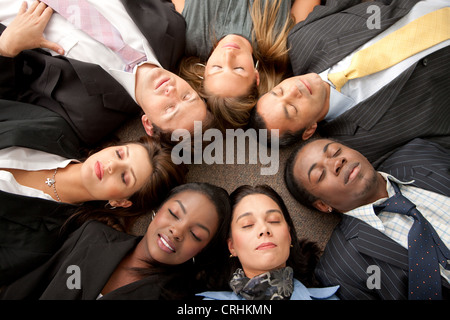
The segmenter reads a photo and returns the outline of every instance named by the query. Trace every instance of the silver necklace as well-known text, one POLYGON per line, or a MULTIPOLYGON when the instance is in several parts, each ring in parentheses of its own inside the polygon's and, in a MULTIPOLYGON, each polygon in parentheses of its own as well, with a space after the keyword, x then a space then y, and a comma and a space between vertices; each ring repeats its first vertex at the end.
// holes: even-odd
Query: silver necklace
POLYGON ((56 183, 55 178, 58 168, 56 168, 52 178, 47 178, 45 182, 48 186, 49 187, 53 187, 53 190, 58 201, 61 202, 61 200, 57 192, 55 184, 56 183))

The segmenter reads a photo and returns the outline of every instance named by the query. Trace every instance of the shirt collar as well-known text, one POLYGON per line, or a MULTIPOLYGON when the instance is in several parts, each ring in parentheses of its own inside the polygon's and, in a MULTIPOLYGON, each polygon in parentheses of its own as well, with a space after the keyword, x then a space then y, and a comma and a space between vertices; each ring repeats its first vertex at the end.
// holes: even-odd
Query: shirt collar
POLYGON ((155 65, 161 68, 162 67, 158 60, 157 60, 153 50, 149 45, 147 45, 146 41, 142 41, 144 50, 147 60, 136 65, 131 72, 123 71, 125 70, 111 69, 109 70, 111 74, 125 89, 134 100, 137 104, 135 93, 136 81, 136 72, 138 67, 146 63, 155 65))
POLYGON ((325 121, 329 121, 333 120, 346 111, 351 108, 356 104, 353 99, 343 94, 336 90, 333 84, 327 79, 328 70, 318 75, 322 78, 322 80, 330 84, 330 93, 329 106, 329 110, 327 114, 324 119, 325 121))
MULTIPOLYGON (((381 198, 374 202, 354 209, 345 213, 347 215, 360 219, 379 231, 384 232, 385 229, 383 224, 379 217, 376 215, 373 206, 382 204, 387 198, 381 198)), ((391 180, 399 184, 404 185, 411 184, 414 180, 406 182, 401 181, 389 174, 383 172, 379 172, 387 182, 386 185, 386 190, 388 194, 388 198, 394 195, 395 191, 390 182, 391 180)))

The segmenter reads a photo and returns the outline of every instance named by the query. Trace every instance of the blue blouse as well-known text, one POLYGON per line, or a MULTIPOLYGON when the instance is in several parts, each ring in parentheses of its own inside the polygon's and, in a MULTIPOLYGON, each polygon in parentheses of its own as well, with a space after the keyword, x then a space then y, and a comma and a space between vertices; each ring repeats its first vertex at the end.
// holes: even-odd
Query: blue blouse
MULTIPOLYGON (((330 287, 320 288, 308 288, 304 286, 301 282, 294 278, 294 290, 291 296, 290 300, 340 300, 335 294, 339 288, 339 285, 330 287)), ((198 293, 197 296, 203 296, 205 300, 245 300, 242 296, 237 295, 232 291, 208 291, 206 292, 198 293)))

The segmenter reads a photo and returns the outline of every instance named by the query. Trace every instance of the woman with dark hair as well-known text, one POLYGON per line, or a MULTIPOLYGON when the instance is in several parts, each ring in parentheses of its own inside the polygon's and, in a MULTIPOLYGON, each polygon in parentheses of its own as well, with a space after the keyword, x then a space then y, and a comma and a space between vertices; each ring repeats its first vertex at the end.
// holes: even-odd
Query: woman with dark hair
POLYGON ((63 157, 52 153, 16 146, 0 149, 0 199, 2 203, 0 210, 0 285, 9 283, 46 260, 57 250, 65 236, 63 230, 80 226, 84 221, 95 219, 122 230, 128 231, 135 218, 156 207, 173 187, 184 182, 185 170, 171 161, 170 149, 162 147, 160 143, 151 137, 145 136, 138 140, 107 147, 91 155, 84 161, 63 157))
POLYGON ((300 300, 323 299, 336 299, 335 293, 339 287, 315 288, 310 288, 318 285, 314 277, 314 271, 319 255, 320 249, 316 244, 305 239, 299 240, 292 220, 282 199, 271 187, 264 185, 254 186, 242 186, 236 189, 230 196, 233 211, 228 240, 231 263, 229 282, 232 291, 214 291, 199 293, 206 299, 221 299, 274 300, 285 299, 300 300))
POLYGON ((88 222, 72 234, 53 257, 49 261, 4 289, 0 294, 3 299, 159 299, 189 298, 199 285, 196 281, 202 280, 203 271, 216 256, 224 253, 219 249, 224 247, 226 226, 228 225, 231 211, 227 192, 223 189, 207 183, 190 183, 174 188, 158 210, 154 211, 152 220, 144 236, 135 236, 121 232, 95 221, 88 222), (69 265, 80 271, 78 279, 71 282, 71 274, 67 273, 69 265))

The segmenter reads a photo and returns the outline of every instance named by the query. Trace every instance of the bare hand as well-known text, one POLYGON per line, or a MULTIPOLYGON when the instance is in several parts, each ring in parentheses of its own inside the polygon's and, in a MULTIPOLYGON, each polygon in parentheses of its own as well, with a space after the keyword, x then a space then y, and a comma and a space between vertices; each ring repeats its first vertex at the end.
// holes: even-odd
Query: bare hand
POLYGON ((23 2, 16 17, 3 32, 0 37, 0 55, 10 57, 14 57, 24 50, 38 48, 47 48, 63 55, 64 51, 63 48, 56 43, 46 40, 43 36, 43 32, 48 23, 50 18, 53 13, 53 10, 45 4, 35 0, 28 10, 27 2, 23 2))

